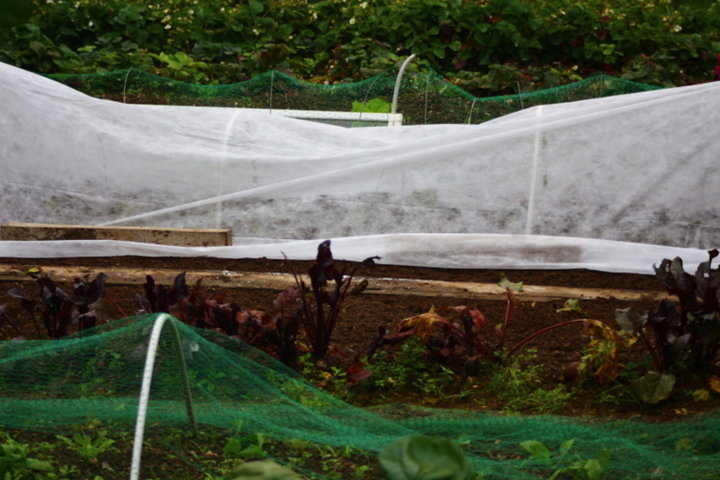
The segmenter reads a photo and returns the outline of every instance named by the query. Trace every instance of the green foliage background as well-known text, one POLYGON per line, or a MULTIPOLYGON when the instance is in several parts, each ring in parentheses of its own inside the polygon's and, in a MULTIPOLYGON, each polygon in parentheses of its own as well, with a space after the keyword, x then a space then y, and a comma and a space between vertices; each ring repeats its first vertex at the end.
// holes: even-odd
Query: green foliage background
MULTIPOLYGON (((34 3, 31 19, 13 27, 0 27, 0 61, 39 73, 95 73, 131 67, 194 83, 221 84, 239 82, 274 68, 315 83, 334 83, 360 80, 390 69, 412 52, 418 55, 422 63, 474 95, 512 93, 560 85, 602 72, 639 82, 662 86, 675 86, 714 80, 720 60, 720 2, 716 0, 401 0, 251 0, 247 1, 213 0, 26 0, 34 3)), ((0 4, 16 3, 20 0, 0 0, 0 4)))

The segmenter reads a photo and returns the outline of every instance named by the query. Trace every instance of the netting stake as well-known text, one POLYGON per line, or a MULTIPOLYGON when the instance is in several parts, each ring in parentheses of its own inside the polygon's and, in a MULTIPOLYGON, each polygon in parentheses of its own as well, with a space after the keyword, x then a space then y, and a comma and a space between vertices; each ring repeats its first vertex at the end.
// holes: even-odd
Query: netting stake
POLYGON ((122 94, 123 102, 123 103, 127 103, 126 100, 126 91, 128 79, 132 68, 128 69, 124 79, 123 90, 122 94))
POLYGON ((367 102, 371 91, 374 86, 374 85, 380 77, 382 75, 375 75, 370 85, 366 91, 363 99, 363 103, 367 102))
POLYGON ((400 87, 402 80, 403 75, 406 68, 410 61, 416 57, 416 54, 411 54, 402 64, 398 73, 395 84, 391 108, 391 113, 393 114, 397 113, 397 107, 400 87))
POLYGON ((158 344, 161 332, 166 320, 170 319, 171 328, 179 367, 182 380, 187 411, 194 433, 198 431, 192 403, 188 376, 179 333, 176 326, 173 322, 174 317, 166 313, 162 313, 155 320, 149 341, 138 407, 130 473, 130 480, 137 480, 139 476, 142 447, 149 396, 158 344))
POLYGON ((427 117, 428 109, 428 104, 429 84, 430 78, 429 74, 426 78, 426 84, 424 102, 424 124, 427 124, 428 116, 427 117))
POLYGON ((471 105, 470 112, 469 112, 467 124, 471 124, 472 120, 472 116, 476 102, 476 100, 478 99, 474 98, 471 105))

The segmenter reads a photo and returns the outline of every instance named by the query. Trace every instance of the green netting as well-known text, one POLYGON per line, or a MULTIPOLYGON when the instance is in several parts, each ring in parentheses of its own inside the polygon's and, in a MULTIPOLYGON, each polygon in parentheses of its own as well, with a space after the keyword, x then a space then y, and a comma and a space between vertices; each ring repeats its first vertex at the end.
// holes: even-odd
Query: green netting
MULTIPOLYGON (((396 79, 394 74, 381 74, 359 82, 324 85, 315 84, 299 80, 278 71, 271 71, 249 80, 227 85, 199 85, 177 81, 134 69, 95 74, 53 74, 49 77, 91 95, 129 103, 152 103, 163 104, 350 112, 354 102, 365 102, 378 97, 391 105, 396 79)), ((567 85, 513 95, 480 98, 474 96, 433 73, 406 73, 403 78, 398 99, 398 112, 404 115, 403 124, 479 123, 532 106, 565 102, 652 90, 661 88, 604 75, 600 75, 567 85)))
MULTIPOLYGON (((398 404, 369 410, 353 407, 308 384, 298 374, 264 354, 232 338, 205 330, 196 330, 172 318, 180 333, 180 341, 187 363, 194 406, 200 428, 239 426, 247 434, 258 433, 280 440, 298 439, 326 446, 349 446, 375 454, 398 437, 413 433, 448 437, 461 445, 470 456, 478 472, 488 479, 516 479, 549 478, 554 468, 540 461, 530 462, 518 444, 527 440, 537 440, 553 448, 574 438, 573 454, 581 458, 594 458, 603 448, 612 451, 610 479, 715 479, 720 468, 720 416, 701 415, 674 422, 658 424, 639 421, 586 418, 505 416, 492 413, 421 408, 398 404)), ((90 418, 127 424, 129 429, 134 424, 148 343, 155 316, 141 316, 121 320, 61 340, 45 341, 7 341, 0 343, 0 424, 3 428, 60 431, 82 424, 90 418)), ((148 413, 148 427, 188 425, 188 418, 173 337, 167 327, 160 338, 148 413)))

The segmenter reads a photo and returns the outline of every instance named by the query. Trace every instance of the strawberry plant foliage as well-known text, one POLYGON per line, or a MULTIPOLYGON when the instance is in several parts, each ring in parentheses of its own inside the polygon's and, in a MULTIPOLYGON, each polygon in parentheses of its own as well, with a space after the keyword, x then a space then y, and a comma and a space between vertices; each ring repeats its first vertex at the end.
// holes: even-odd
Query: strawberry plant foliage
POLYGON ((714 78, 719 3, 713 0, 628 2, 619 0, 587 0, 581 3, 566 0, 408 1, 332 1, 232 2, 225 0, 198 4, 163 0, 150 4, 136 0, 98 0, 91 2, 27 2, 12 0, 0 16, 0 60, 35 72, 92 73, 131 67, 187 81, 228 84, 274 70, 288 71, 305 80, 332 84, 388 72, 400 58, 415 52, 429 67, 463 88, 484 95, 508 94, 555 86, 602 71, 631 80, 665 86, 708 81, 714 78), (43 8, 29 9, 35 3, 43 8))

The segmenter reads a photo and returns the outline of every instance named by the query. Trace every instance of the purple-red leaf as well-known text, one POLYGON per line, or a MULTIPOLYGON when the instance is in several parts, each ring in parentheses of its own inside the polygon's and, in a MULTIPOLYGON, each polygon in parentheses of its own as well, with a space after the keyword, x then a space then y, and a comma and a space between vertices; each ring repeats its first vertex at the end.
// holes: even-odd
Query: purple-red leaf
POLYGON ((348 381, 354 384, 358 383, 368 378, 372 375, 372 371, 365 368, 362 362, 357 362, 347 368, 346 372, 348 381))

